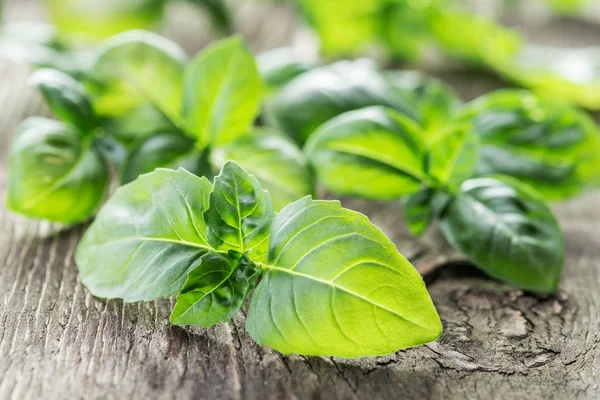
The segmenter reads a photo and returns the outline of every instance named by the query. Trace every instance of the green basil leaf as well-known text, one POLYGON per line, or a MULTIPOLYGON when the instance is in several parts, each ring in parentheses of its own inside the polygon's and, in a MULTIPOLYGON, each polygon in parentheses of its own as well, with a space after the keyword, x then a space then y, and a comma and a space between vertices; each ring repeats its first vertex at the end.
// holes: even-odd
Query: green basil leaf
POLYGON ((400 255, 390 240, 362 214, 341 208, 339 202, 314 201, 309 196, 285 207, 272 223, 268 258, 261 266, 265 272, 252 297, 246 324, 247 331, 257 343, 267 345, 283 353, 352 357, 385 354, 434 340, 442 333, 441 323, 421 277, 406 259, 400 255))
POLYGON ((260 107, 263 85, 253 56, 246 47, 241 38, 236 36, 211 45, 194 59, 187 68, 185 75, 184 106, 184 114, 190 127, 189 133, 195 136, 202 144, 217 146, 226 144, 247 132, 253 124, 260 107))
POLYGON ((258 69, 263 80, 271 90, 276 90, 288 83, 298 76, 314 68, 317 63, 308 62, 302 57, 299 56, 298 52, 291 48, 284 47, 278 48, 262 53, 257 56, 257 61, 258 69))
POLYGON ((150 137, 145 140, 136 148, 130 153, 123 168, 122 181, 125 183, 132 181, 142 174, 148 173, 153 171, 157 168, 167 168, 174 169, 183 168, 192 173, 199 176, 203 176, 212 177, 211 169, 205 156, 202 152, 196 149, 192 140, 177 133, 166 133, 150 137))
POLYGON ((561 99, 578 104, 583 107, 594 110, 600 110, 600 51, 597 47, 581 48, 565 48, 542 45, 526 44, 515 59, 510 62, 495 66, 496 70, 507 80, 528 88, 549 98, 561 99), (564 60, 576 60, 569 62, 564 60))
POLYGON ((267 107, 267 116, 270 124, 275 126, 292 137, 302 145, 320 125, 345 112, 376 105, 386 106, 406 114, 410 117, 416 119, 418 114, 411 104, 387 83, 382 74, 367 60, 359 60, 353 62, 343 61, 327 66, 316 68, 299 76, 287 85, 283 87, 279 94, 270 101, 267 107))
POLYGON ((467 180, 461 187, 460 191, 450 203, 441 217, 441 229, 448 241, 488 274, 523 289, 544 293, 553 293, 557 289, 564 260, 565 246, 563 235, 555 218, 545 201, 539 194, 514 180, 510 181, 486 177, 467 180))
POLYGON ((97 42, 124 31, 135 29, 145 29, 154 27, 162 18, 165 6, 167 0, 122 0, 109 2, 96 0, 48 0, 48 7, 53 24, 57 27, 63 37, 67 37, 70 41, 81 43, 97 42))
POLYGON ((64 121, 73 125, 83 132, 88 133, 98 127, 98 122, 89 99, 82 85, 72 78, 64 73, 57 70, 47 69, 42 69, 35 72, 30 79, 30 83, 40 90, 54 114, 64 121))
POLYGON ((56 121, 40 118, 30 118, 21 124, 11 146, 10 155, 9 181, 6 205, 8 209, 31 217, 64 223, 77 223, 90 218, 103 200, 107 189, 108 177, 108 170, 104 160, 92 145, 90 138, 85 139, 71 127, 56 121))
POLYGON ((424 185, 419 191, 407 198, 404 205, 404 215, 407 226, 410 232, 415 236, 420 236, 426 231, 433 221, 434 217, 434 211, 432 207, 432 203, 435 190, 424 185))
POLYGON ((466 107, 460 119, 472 123, 474 132, 479 135, 482 146, 481 157, 477 170, 480 175, 498 173, 512 176, 538 190, 548 198, 558 200, 570 197, 580 192, 587 186, 596 186, 600 184, 600 139, 594 121, 583 112, 569 105, 536 97, 528 91, 520 90, 502 90, 482 97, 466 107))
POLYGON ((387 71, 384 73, 388 83, 404 97, 414 103, 415 108, 419 110, 419 119, 425 129, 429 132, 434 132, 444 129, 453 118, 462 105, 462 103, 452 88, 442 81, 438 79, 430 77, 415 71, 387 71))
POLYGON ((184 170, 177 171, 162 169, 142 176, 133 182, 118 189, 112 198, 105 204, 79 244, 75 257, 82 283, 96 296, 106 298, 121 298, 128 302, 152 300, 159 297, 170 297, 181 288, 188 274, 200 264, 202 256, 211 250, 206 237, 206 228, 202 214, 207 207, 211 184, 206 178, 200 178, 184 170))
POLYGON ((203 215, 208 228, 207 233, 208 241, 214 249, 226 251, 233 250, 245 254, 250 254, 255 261, 262 261, 268 245, 268 234, 271 223, 275 215, 269 193, 263 190, 261 185, 255 177, 250 175, 235 162, 229 161, 223 167, 219 175, 215 177, 213 190, 210 196, 209 206, 203 215))
POLYGON ((406 117, 392 110, 381 107, 371 107, 342 114, 323 125, 311 138, 304 149, 317 175, 319 180, 328 190, 341 195, 354 195, 374 199, 393 199, 419 191, 420 184, 429 180, 425 172, 425 150, 421 139, 422 131, 418 125, 406 117))
MULTIPOLYGON (((390 3, 381 15, 381 22, 382 38, 387 48, 395 58, 400 58, 403 60, 415 61, 420 59, 431 40, 431 32, 429 26, 427 7, 423 7, 419 4, 414 3, 407 1, 395 1, 390 3)), ((436 3, 434 1, 429 1, 428 4, 436 3)))
POLYGON ((469 124, 455 125, 443 131, 433 140, 430 145, 428 168, 428 173, 443 183, 455 187, 460 186, 461 183, 474 175, 479 161, 479 144, 478 137, 471 129, 469 124))
POLYGON ((288 138, 275 131, 267 129, 263 130, 255 129, 254 131, 222 148, 215 150, 213 158, 219 168, 228 160, 232 160, 238 163, 247 171, 258 179, 261 185, 270 193, 276 212, 288 204, 314 192, 313 178, 305 156, 295 143, 288 138))
POLYGON ((298 2, 307 17, 318 33, 322 52, 328 54, 339 55, 351 53, 356 53, 366 46, 377 41, 380 29, 380 13, 384 2, 380 0, 363 0, 359 1, 335 0, 329 0, 325 2, 318 0, 299 0, 298 2))
MULTIPOLYGON (((175 125, 183 129, 185 125, 181 118, 183 73, 188 59, 184 51, 175 43, 152 33, 143 31, 130 31, 113 37, 105 42, 100 48, 91 69, 87 85, 93 96, 94 108, 98 114, 108 118, 122 119, 137 116, 136 120, 150 119, 157 121, 167 118, 175 125)), ((144 136, 146 128, 154 133, 156 122, 146 126, 137 126, 137 136, 144 136)))
POLYGON ((185 284, 177 296, 177 302, 170 319, 173 324, 180 325, 198 325, 206 327, 219 323, 228 321, 237 313, 244 303, 249 291, 253 289, 256 284, 259 274, 250 266, 232 259, 224 254, 214 253, 207 253, 200 259, 200 265, 190 273, 185 284))
POLYGON ((431 13, 429 20, 430 28, 438 43, 449 53, 472 62, 494 66, 503 64, 512 61, 520 49, 523 39, 513 30, 504 27, 491 20, 466 12, 448 10, 446 6, 440 6, 435 12, 431 13))

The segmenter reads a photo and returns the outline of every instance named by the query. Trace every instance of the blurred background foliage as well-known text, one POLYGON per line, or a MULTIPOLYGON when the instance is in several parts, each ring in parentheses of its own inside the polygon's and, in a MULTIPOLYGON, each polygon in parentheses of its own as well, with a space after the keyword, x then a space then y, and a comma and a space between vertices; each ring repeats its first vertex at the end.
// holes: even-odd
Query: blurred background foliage
POLYGON ((83 52, 72 53, 71 48, 93 45, 121 31, 133 29, 161 29, 161 23, 174 3, 189 3, 210 20, 219 36, 238 31, 237 11, 251 3, 269 3, 294 8, 299 29, 313 39, 315 51, 328 60, 368 55, 386 65, 458 65, 491 71, 514 85, 529 88, 542 95, 559 96, 589 109, 600 110, 600 50, 594 47, 564 48, 530 42, 527 31, 522 31, 519 22, 525 20, 531 25, 542 19, 600 20, 598 2, 590 0, 459 0, 271 0, 44 0, 48 15, 54 28, 26 25, 4 27, 2 44, 4 53, 38 65, 56 67, 75 75, 85 62, 83 52))

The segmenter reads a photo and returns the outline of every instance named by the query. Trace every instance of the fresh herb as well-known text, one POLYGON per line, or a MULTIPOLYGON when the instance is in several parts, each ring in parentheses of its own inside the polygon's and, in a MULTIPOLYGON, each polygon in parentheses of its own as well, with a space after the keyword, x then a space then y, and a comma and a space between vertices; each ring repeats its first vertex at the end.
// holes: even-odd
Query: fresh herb
POLYGON ((239 311, 249 293, 254 289, 246 321, 247 331, 257 343, 269 346, 283 353, 352 357, 385 354, 434 340, 440 335, 442 326, 422 279, 408 261, 398 253, 394 245, 364 215, 342 208, 336 201, 316 201, 306 197, 288 205, 277 215, 273 210, 269 193, 263 190, 258 180, 234 162, 227 162, 213 183, 182 170, 159 169, 120 188, 101 210, 77 249, 76 258, 82 282, 94 295, 105 298, 121 298, 127 301, 148 301, 177 294, 177 303, 170 318, 174 324, 207 326, 228 321, 239 311))
POLYGON ((372 107, 343 114, 327 122, 314 133, 306 144, 305 151, 317 175, 319 182, 334 193, 386 200, 403 197, 408 199, 406 213, 409 227, 417 234, 422 233, 436 216, 440 220, 442 231, 451 244, 487 273, 524 289, 545 293, 553 293, 557 288, 564 259, 564 239, 556 220, 542 196, 516 181, 502 177, 470 178, 477 167, 479 156, 478 137, 468 125, 456 125, 441 134, 428 146, 424 139, 424 131, 414 122, 393 110, 380 107, 372 107))
POLYGON ((259 110, 263 85, 253 57, 239 38, 235 37, 215 43, 188 63, 186 54, 174 43, 147 32, 135 31, 118 35, 101 46, 82 79, 83 84, 56 70, 37 71, 32 80, 44 95, 50 107, 66 124, 38 119, 24 122, 12 147, 10 164, 11 174, 8 191, 8 208, 27 216, 65 223, 79 222, 90 218, 103 199, 109 176, 107 161, 113 162, 119 171, 121 182, 126 183, 140 175, 162 167, 174 168, 183 167, 200 176, 211 176, 229 159, 238 160, 246 168, 254 173, 271 192, 277 210, 291 202, 313 192, 312 177, 302 152, 287 138, 273 129, 254 129, 253 124, 259 110))

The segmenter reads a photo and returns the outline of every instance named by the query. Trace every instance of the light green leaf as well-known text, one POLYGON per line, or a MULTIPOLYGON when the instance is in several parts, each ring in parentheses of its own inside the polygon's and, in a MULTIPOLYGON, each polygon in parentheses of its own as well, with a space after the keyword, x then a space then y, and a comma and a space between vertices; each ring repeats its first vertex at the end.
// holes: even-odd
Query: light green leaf
POLYGON ((259 110, 263 88, 262 82, 253 56, 245 46, 241 38, 236 36, 211 45, 193 60, 188 67, 185 74, 184 107, 184 114, 190 127, 189 133, 194 135, 202 144, 218 146, 226 144, 247 132, 253 124, 259 110))
POLYGON ((111 1, 89 0, 48 0, 48 6, 52 22, 59 30, 62 36, 76 43, 94 43, 124 31, 135 29, 148 29, 154 27, 162 18, 165 6, 167 0, 125 0, 111 1))
POLYGON ((416 192, 422 183, 430 181, 425 172, 424 146, 421 141, 422 131, 417 124, 406 117, 392 110, 381 107, 372 107, 346 113, 324 124, 311 138, 304 149, 318 177, 318 181, 331 191, 343 195, 353 195, 382 200, 393 199, 416 192))
POLYGON ((514 59, 520 49, 522 42, 520 35, 514 30, 501 26, 494 21, 468 12, 449 10, 447 6, 440 8, 430 15, 429 20, 430 28, 435 38, 442 48, 453 55, 472 62, 493 66, 509 62, 514 59))
POLYGON ((441 334, 442 326, 421 277, 406 259, 400 255, 389 239, 362 214, 341 208, 339 202, 314 201, 307 197, 285 207, 273 222, 268 257, 262 267, 265 272, 252 297, 246 324, 247 331, 257 343, 267 345, 283 353, 353 357, 385 354, 434 340, 441 334))
POLYGON ((206 237, 206 228, 202 214, 207 207, 211 184, 206 178, 200 178, 184 170, 177 171, 161 169, 141 177, 129 184, 119 188, 111 199, 105 204, 79 244, 75 257, 82 283, 96 296, 106 298, 121 298, 128 302, 152 300, 159 297, 170 297, 181 288, 188 274, 200 264, 201 257, 210 250, 206 237))
POLYGON ((479 159, 479 144, 478 137, 471 129, 470 124, 456 124, 443 131, 431 142, 430 146, 428 169, 428 173, 437 179, 442 183, 454 187, 458 187, 464 181, 474 175, 479 159))
POLYGON ((442 231, 449 242, 489 275, 501 279, 522 289, 545 293, 554 293, 557 289, 564 260, 565 246, 563 235, 554 216, 543 198, 537 193, 513 180, 490 178, 470 179, 462 184, 460 193, 451 201, 441 217, 441 225, 442 231))
POLYGON ((380 13, 384 6, 384 0, 363 0, 359 1, 335 0, 322 1, 318 0, 299 0, 299 4, 311 23, 315 27, 320 39, 321 49, 323 53, 336 55, 352 53, 356 53, 368 45, 375 43, 379 37, 380 25, 380 13))
POLYGON ((222 148, 215 151, 213 159, 219 168, 228 160, 232 160, 238 163, 247 171, 258 179, 261 184, 270 194, 276 211, 281 210, 284 206, 305 196, 313 194, 314 189, 313 178, 305 156, 295 143, 288 138, 272 130, 262 130, 256 129, 243 137, 222 148))
POLYGON ((378 105, 392 108, 409 116, 415 120, 418 116, 418 111, 406 99, 390 86, 383 76, 369 60, 360 60, 352 62, 344 61, 327 66, 316 68, 299 76, 284 87, 268 104, 267 113, 269 124, 277 127, 283 132, 291 136, 299 144, 305 143, 314 131, 320 126, 331 119, 345 112, 378 105))
POLYGON ((154 171, 157 168, 167 168, 174 169, 183 168, 192 173, 199 176, 206 176, 212 179, 212 172, 204 153, 196 149, 192 140, 178 133, 166 133, 153 136, 145 140, 129 154, 123 168, 122 179, 123 183, 127 183, 135 179, 140 175, 154 171))
POLYGON ((600 185, 600 137, 594 122, 588 115, 572 106, 548 99, 539 98, 524 90, 501 90, 482 97, 467 106, 460 119, 472 123, 474 132, 480 137, 481 146, 481 156, 477 171, 481 175, 498 173, 512 176, 538 190, 548 198, 558 200, 567 198, 577 194, 587 187, 600 185))
POLYGON ((99 122, 96 117, 89 99, 82 85, 71 77, 60 71, 51 69, 42 69, 35 72, 30 79, 30 83, 37 88, 38 88, 46 100, 51 110, 62 120, 77 127, 83 133, 89 133, 93 130, 98 127, 99 122))
POLYGON ((106 164, 92 144, 90 138, 85 139, 73 128, 56 121, 40 118, 30 118, 21 124, 11 146, 10 154, 9 181, 6 204, 7 208, 15 212, 31 217, 69 224, 84 221, 92 216, 104 198, 108 181, 108 172, 106 164))
POLYGON ((216 249, 226 251, 232 250, 245 254, 251 255, 253 260, 261 261, 268 245, 268 234, 271 223, 275 215, 269 193, 263 190, 261 185, 255 177, 250 175, 235 162, 229 161, 223 167, 219 175, 215 177, 213 191, 210 195, 209 207, 203 215, 207 225, 208 242, 216 249))
MULTIPOLYGON (((150 118, 157 121, 166 116, 174 125, 185 129, 185 124, 181 119, 182 101, 182 86, 184 70, 187 60, 185 53, 177 44, 150 32, 140 31, 129 31, 111 38, 102 45, 92 66, 87 84, 90 91, 93 95, 94 107, 97 113, 108 118, 120 118, 145 113, 144 119, 150 118)), ((153 123, 147 129, 156 129, 153 123)), ((137 136, 144 136, 142 132, 138 132, 137 136)), ((138 126, 138 131, 143 129, 138 126)))
POLYGON ((244 303, 249 291, 253 289, 259 275, 255 269, 243 261, 237 261, 223 254, 217 253, 207 253, 201 258, 199 266, 190 273, 185 284, 177 296, 177 302, 170 319, 173 324, 180 325, 198 325, 206 327, 219 323, 228 321, 237 313, 244 303))

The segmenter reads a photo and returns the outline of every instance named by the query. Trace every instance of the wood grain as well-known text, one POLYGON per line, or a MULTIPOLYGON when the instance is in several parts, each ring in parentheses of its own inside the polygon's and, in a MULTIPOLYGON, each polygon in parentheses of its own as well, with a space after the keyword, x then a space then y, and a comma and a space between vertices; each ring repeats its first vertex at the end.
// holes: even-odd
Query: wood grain
MULTIPOLYGON (((321 357, 284 356, 254 343, 244 331, 244 314, 239 315, 230 323, 207 329, 174 327, 167 321, 173 303, 169 300, 132 304, 94 299, 79 282, 72 255, 85 226, 68 229, 11 215, 0 205, 0 399, 170 399, 204 398, 209 399, 322 399, 472 398, 493 399, 522 398, 591 399, 600 397, 600 193, 592 193, 555 207, 567 238, 567 257, 560 294, 542 298, 523 293, 488 278, 456 258, 434 228, 420 240, 411 239, 403 224, 399 204, 370 204, 355 200, 344 200, 345 206, 366 212, 419 268, 427 271, 426 281, 444 323, 445 333, 437 342, 384 357, 350 360, 321 357)), ((0 74, 0 193, 6 192, 7 146, 18 122, 28 116, 47 114, 37 95, 26 86, 27 69, 1 61, 0 74)), ((255 50, 288 42, 292 37, 286 28, 275 38, 269 25, 245 25, 255 50)), ((450 80, 469 99, 499 84, 496 80, 462 73, 450 80)), ((14 20, 41 15, 28 1, 9 3, 8 17, 14 20)), ((277 8, 278 20, 290 21, 286 10, 277 8)), ((202 41, 185 41, 189 50, 202 46, 202 41)), ((171 36, 186 36, 175 28, 171 36)))

